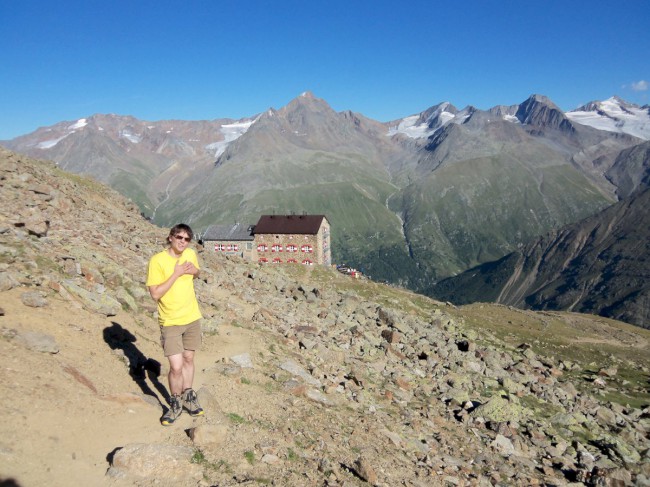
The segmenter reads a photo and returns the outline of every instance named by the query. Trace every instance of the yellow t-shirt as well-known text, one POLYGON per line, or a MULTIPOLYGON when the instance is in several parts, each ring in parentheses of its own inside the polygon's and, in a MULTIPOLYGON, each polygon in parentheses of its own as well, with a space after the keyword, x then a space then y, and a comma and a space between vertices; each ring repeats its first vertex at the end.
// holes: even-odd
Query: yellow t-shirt
MULTIPOLYGON (((195 293, 192 275, 187 274, 178 278, 171 287, 158 301, 158 308, 159 322, 161 326, 186 325, 202 318, 195 293)), ((195 251, 190 248, 186 248, 179 258, 172 257, 166 249, 154 255, 149 262, 146 286, 158 285, 166 281, 172 274, 177 263, 191 262, 199 269, 198 261, 195 251)))

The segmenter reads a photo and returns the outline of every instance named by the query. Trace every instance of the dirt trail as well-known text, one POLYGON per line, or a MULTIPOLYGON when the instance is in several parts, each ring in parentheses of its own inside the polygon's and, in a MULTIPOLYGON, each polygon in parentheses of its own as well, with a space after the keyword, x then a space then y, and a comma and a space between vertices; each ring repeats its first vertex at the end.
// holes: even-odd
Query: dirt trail
MULTIPOLYGON (((13 340, 0 339, 0 354, 5 357, 0 384, 0 405, 6 414, 0 441, 0 472, 3 479, 17 478, 22 486, 43 485, 103 485, 107 483, 108 457, 118 448, 130 443, 166 443, 192 445, 185 430, 207 420, 183 415, 177 425, 167 428, 158 424, 162 411, 159 401, 165 403, 167 366, 158 345, 156 325, 153 321, 144 325, 134 324, 127 313, 108 318, 73 308, 59 298, 50 298, 48 306, 43 308, 26 308, 20 301, 21 289, 14 289, 2 297, 11 297, 0 304, 5 313, 0 319, 0 329, 4 335, 38 330, 54 336, 61 350, 55 354, 29 350, 13 340), (137 382, 129 375, 129 369, 121 351, 114 351, 105 338, 105 330, 118 326, 130 332, 136 337, 129 354, 136 350, 143 356, 162 363, 162 374, 156 379, 151 376, 137 382), (147 401, 143 400, 143 393, 148 395, 147 401)), ((210 368, 227 357, 244 353, 253 354, 256 345, 254 335, 245 328, 223 326, 217 334, 204 336, 204 349, 197 353, 195 383, 196 390, 205 386, 219 390, 221 377, 210 372, 210 368)))

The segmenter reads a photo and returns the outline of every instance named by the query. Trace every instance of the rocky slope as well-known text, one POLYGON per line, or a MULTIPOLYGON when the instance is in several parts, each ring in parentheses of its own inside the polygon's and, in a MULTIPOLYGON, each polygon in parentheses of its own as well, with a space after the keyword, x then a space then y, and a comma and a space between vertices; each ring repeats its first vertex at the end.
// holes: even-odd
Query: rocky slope
POLYGON ((330 269, 259 266, 224 258, 198 248, 203 270, 196 288, 204 315, 204 347, 197 355, 196 389, 207 412, 203 418, 180 417, 179 424, 165 429, 157 422, 166 404, 166 366, 159 350, 154 306, 143 285, 147 259, 162 247, 167 231, 143 221, 136 206, 98 183, 62 172, 54 166, 0 149, 0 350, 5 358, 0 394, 4 420, 0 449, 0 482, 4 485, 78 485, 199 486, 270 485, 294 486, 581 485, 650 485, 650 397, 647 388, 650 360, 647 354, 648 331, 601 318, 572 314, 527 312, 494 305, 477 305, 459 309, 403 290, 343 276, 330 269))

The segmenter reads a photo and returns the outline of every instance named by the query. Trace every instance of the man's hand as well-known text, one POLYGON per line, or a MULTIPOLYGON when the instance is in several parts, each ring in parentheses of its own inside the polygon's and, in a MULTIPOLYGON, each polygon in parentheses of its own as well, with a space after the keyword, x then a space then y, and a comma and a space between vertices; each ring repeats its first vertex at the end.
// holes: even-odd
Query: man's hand
POLYGON ((198 274, 199 270, 192 262, 187 261, 181 264, 180 263, 176 265, 175 272, 180 268, 180 275, 189 274, 195 276, 198 274))
POLYGON ((167 281, 158 285, 149 286, 149 291, 152 298, 157 301, 167 292, 178 278, 186 274, 191 275, 195 278, 199 275, 199 269, 191 262, 187 261, 182 263, 177 262, 172 274, 167 281))

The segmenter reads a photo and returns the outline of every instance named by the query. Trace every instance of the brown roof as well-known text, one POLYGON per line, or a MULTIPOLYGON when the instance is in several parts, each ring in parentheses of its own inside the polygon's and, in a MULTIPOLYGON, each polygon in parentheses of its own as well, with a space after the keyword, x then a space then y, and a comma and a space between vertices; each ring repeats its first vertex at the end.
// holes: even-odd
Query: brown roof
POLYGON ((327 218, 323 215, 262 215, 254 229, 254 234, 317 234, 323 222, 327 218))

